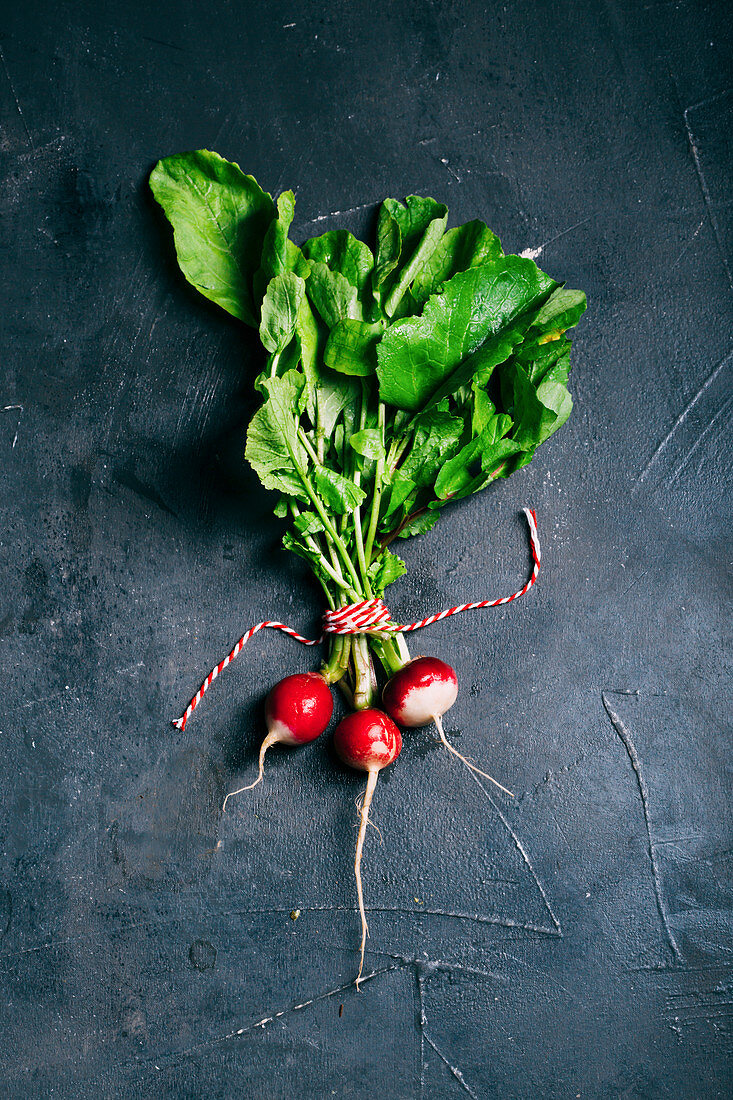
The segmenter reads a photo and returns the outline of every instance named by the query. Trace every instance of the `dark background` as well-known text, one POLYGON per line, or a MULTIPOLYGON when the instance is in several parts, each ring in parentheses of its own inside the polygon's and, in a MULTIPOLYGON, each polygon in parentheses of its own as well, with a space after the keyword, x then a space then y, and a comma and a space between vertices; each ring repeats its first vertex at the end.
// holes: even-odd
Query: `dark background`
POLYGON ((4 3, 0 12, 0 255, 2 262, 0 434, 0 613, 2 777, 0 781, 0 1058, 3 1097, 108 1097, 701 1098, 729 1096, 733 990, 728 628, 725 597, 730 525, 733 78, 728 3, 436 3, 4 3), (547 272, 587 291, 590 307, 574 341, 574 417, 524 471, 452 513, 404 550, 411 574, 391 590, 395 616, 410 619, 457 601, 510 593, 529 569, 522 505, 537 507, 546 566, 535 591, 509 608, 455 618, 425 632, 414 647, 455 663, 463 690, 447 722, 459 746, 515 789, 515 802, 483 789, 422 730, 409 733, 401 759, 378 788, 365 859, 371 979, 355 994, 358 928, 352 873, 355 805, 364 780, 338 765, 325 745, 272 753, 266 783, 220 816, 223 793, 252 777, 264 692, 282 674, 313 666, 314 654, 281 636, 258 636, 180 735, 169 723, 243 628, 269 615, 315 631, 319 596, 300 564, 280 551, 271 501, 241 465, 242 435, 258 360, 252 334, 196 296, 175 270, 170 235, 147 193, 146 177, 158 156, 205 145, 237 161, 270 191, 296 190, 296 240, 340 225, 370 235, 378 200, 426 192, 450 205, 452 224, 480 216, 500 234, 507 251, 534 249, 547 272))

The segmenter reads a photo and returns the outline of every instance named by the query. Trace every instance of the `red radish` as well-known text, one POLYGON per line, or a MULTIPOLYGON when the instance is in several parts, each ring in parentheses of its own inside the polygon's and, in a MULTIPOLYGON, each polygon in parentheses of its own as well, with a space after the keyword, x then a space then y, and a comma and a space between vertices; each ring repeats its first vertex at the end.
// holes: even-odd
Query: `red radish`
POLYGON ((279 743, 295 746, 311 742, 323 733, 331 718, 333 709, 333 699, 329 686, 319 673, 292 674, 274 685, 268 696, 265 705, 265 714, 268 733, 261 745, 259 755, 259 774, 254 782, 227 795, 222 806, 224 811, 229 798, 252 788, 262 781, 265 754, 272 745, 279 743))
POLYGON ((423 656, 410 661, 390 679, 383 691, 383 701, 385 708, 394 720, 407 727, 419 727, 434 721, 441 740, 447 749, 462 761, 468 768, 489 780, 512 798, 513 794, 490 776, 478 768, 459 752, 446 738, 442 723, 442 716, 455 703, 458 692, 458 683, 456 673, 452 667, 438 658, 423 656))
POLYGON ((356 983, 358 989, 364 962, 365 944, 368 931, 363 896, 361 873, 361 860, 370 808, 379 772, 396 760, 403 746, 400 731, 388 715, 376 709, 365 709, 349 715, 340 722, 334 734, 334 747, 341 760, 348 765, 368 773, 368 782, 360 809, 360 822, 354 866, 362 930, 360 962, 356 983))
POLYGON ((450 709, 456 700, 458 692, 457 676, 453 668, 438 658, 422 656, 411 661, 396 673, 384 688, 383 701, 388 713, 402 725, 412 728, 427 724, 450 709))

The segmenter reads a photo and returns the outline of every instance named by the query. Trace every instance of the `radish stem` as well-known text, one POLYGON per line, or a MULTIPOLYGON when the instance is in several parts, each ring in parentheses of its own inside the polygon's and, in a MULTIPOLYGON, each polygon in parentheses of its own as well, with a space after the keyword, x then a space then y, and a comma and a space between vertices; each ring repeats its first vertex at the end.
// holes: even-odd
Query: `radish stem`
MULTIPOLYGON (((356 551, 365 591, 367 597, 373 596, 368 574, 368 569, 365 556, 361 512, 361 507, 357 503, 353 515, 353 523, 356 551)), ((366 424, 367 387, 366 381, 362 379, 362 392, 359 421, 359 430, 365 429, 366 424)), ((359 488, 361 484, 361 469, 356 455, 352 454, 350 458, 354 484, 359 488)))
POLYGON ((365 911, 361 873, 361 863, 364 841, 369 818, 369 812, 379 773, 376 769, 369 772, 367 785, 360 811, 360 823, 356 849, 354 868, 362 931, 359 968, 355 983, 358 991, 363 970, 366 939, 369 934, 365 911))
POLYGON ((404 663, 401 658, 392 636, 384 634, 370 636, 369 642, 374 652, 389 676, 392 676, 402 668, 404 663))
POLYGON ((403 666, 410 663, 411 659, 408 647, 403 633, 398 633, 392 636, 403 666))
MULTIPOLYGON (((384 451, 376 463, 374 482, 372 507, 366 541, 365 552, 367 563, 371 563, 374 543, 379 516, 383 480, 385 465, 384 451)), ((380 401, 378 408, 378 427, 381 433, 382 443, 384 442, 385 422, 385 405, 380 401)))
POLYGON ((506 794, 513 798, 513 793, 503 786, 491 776, 477 767, 458 751, 447 739, 443 729, 441 717, 434 714, 433 719, 441 740, 445 747, 460 760, 471 770, 488 780, 506 794))
POLYGON ((348 668, 351 650, 351 639, 348 637, 335 635, 331 644, 331 652, 328 662, 322 666, 321 673, 327 683, 335 683, 341 680, 348 668))
POLYGON ((352 654, 354 665, 355 678, 354 689, 354 706, 358 711, 372 706, 375 694, 376 684, 367 638, 365 634, 357 634, 352 637, 352 654))

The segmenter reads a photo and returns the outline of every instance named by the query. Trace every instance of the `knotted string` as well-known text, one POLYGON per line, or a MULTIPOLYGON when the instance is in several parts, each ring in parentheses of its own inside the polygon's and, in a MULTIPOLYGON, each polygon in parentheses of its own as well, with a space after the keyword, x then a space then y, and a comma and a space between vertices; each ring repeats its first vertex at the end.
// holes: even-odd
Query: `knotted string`
POLYGON ((467 602, 430 615, 410 624, 394 623, 386 606, 380 598, 371 598, 334 610, 327 610, 323 617, 323 633, 317 639, 308 639, 286 624, 278 621, 265 620, 250 628, 239 640, 223 660, 213 668, 189 703, 183 715, 172 723, 179 729, 184 730, 188 720, 213 682, 237 656, 254 635, 264 628, 280 630, 304 645, 313 646, 322 643, 329 634, 343 635, 366 634, 377 636, 393 633, 406 633, 418 630, 465 611, 500 606, 511 602, 525 595, 537 580, 541 559, 535 510, 523 509, 528 523, 533 564, 532 572, 524 587, 508 596, 497 599, 467 602))

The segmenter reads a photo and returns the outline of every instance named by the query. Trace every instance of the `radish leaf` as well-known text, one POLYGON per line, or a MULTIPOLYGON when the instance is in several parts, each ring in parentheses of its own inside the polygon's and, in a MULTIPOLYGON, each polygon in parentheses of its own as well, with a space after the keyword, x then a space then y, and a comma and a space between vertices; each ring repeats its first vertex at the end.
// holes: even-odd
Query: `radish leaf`
MULTIPOLYGON (((477 351, 487 338, 494 337, 500 342, 512 322, 533 307, 539 307, 556 284, 530 261, 517 257, 504 257, 453 276, 442 288, 428 299, 422 316, 393 324, 378 346, 378 372, 381 400, 409 411, 416 411, 426 404, 468 356, 477 351)), ((511 342, 519 343, 521 338, 517 330, 513 328, 511 342)))
POLYGON ((262 305, 259 331, 261 340, 265 348, 272 353, 281 353, 295 333, 299 312, 305 289, 304 281, 292 272, 285 271, 270 281, 262 305))
POLYGON ((307 501, 308 495, 304 487, 304 472, 307 467, 307 454, 298 437, 295 411, 298 406, 303 382, 294 371, 288 371, 284 376, 265 379, 261 384, 267 396, 264 403, 251 420, 247 434, 245 456, 267 489, 276 489, 285 494, 307 501))
POLYGON ((271 196, 262 190, 252 176, 245 175, 238 166, 207 150, 169 156, 157 163, 150 176, 150 187, 172 225, 179 264, 187 280, 206 297, 249 325, 257 325, 252 289, 252 277, 259 264, 263 240, 274 215, 274 208, 271 196))
POLYGON ((349 318, 345 318, 337 321, 330 333, 324 352, 324 360, 327 366, 343 374, 364 377, 375 374, 377 365, 377 345, 384 332, 384 326, 380 321, 373 324, 349 318))
POLYGON ((418 302, 423 303, 444 282, 453 275, 487 261, 497 259, 503 255, 500 240, 483 222, 476 220, 450 230, 443 236, 430 256, 419 266, 412 287, 412 292, 418 302))
POLYGON ((303 246, 303 255, 309 260, 326 264, 334 272, 341 274, 362 295, 368 286, 374 265, 374 258, 368 246, 345 230, 334 230, 326 233, 319 237, 310 239, 303 246))
MULTIPOLYGON (((254 385, 263 400, 249 423, 244 454, 264 486, 278 493, 274 514, 289 523, 282 543, 309 562, 331 607, 378 596, 405 571, 404 563, 386 548, 392 540, 429 531, 446 503, 473 494, 531 461, 537 447, 564 423, 573 407, 568 384, 571 344, 565 333, 577 323, 586 306, 584 293, 563 287, 526 258, 503 255, 499 238, 478 219, 446 231, 447 209, 432 198, 385 199, 378 214, 376 253, 346 230, 331 230, 298 246, 289 237, 295 209, 294 193, 285 190, 275 203, 253 180, 212 152, 201 151, 161 160, 151 175, 151 186, 173 226, 180 265, 188 280, 234 315, 257 327, 267 359, 254 385)), ((340 675, 349 661, 354 690, 365 692, 365 646, 335 643, 329 667, 340 675)), ((404 656, 404 644, 384 637, 372 640, 374 652, 388 670, 404 656)))

